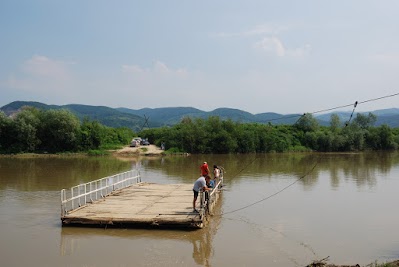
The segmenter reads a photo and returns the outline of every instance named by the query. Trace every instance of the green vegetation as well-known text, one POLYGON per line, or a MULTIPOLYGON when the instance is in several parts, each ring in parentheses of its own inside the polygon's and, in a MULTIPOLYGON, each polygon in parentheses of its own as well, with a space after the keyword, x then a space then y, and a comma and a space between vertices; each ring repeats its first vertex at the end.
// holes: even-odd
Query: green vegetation
POLYGON ((381 263, 376 262, 369 265, 366 266, 368 267, 395 267, 395 266, 397 267, 399 263, 398 261, 393 261, 395 262, 381 263))
MULTIPOLYGON (((281 114, 269 112, 265 113, 253 114, 242 110, 229 108, 219 108, 208 112, 190 107, 145 108, 137 110, 125 108, 111 108, 103 106, 95 106, 75 104, 63 105, 48 105, 40 102, 22 101, 14 101, 0 108, 8 116, 18 112, 22 107, 29 106, 35 107, 42 110, 58 109, 67 109, 77 116, 81 121, 85 118, 97 121, 102 124, 112 128, 125 127, 132 129, 134 131, 141 131, 143 127, 154 128, 165 126, 173 126, 180 123, 182 117, 199 118, 206 119, 212 116, 216 116, 224 120, 230 119, 235 122, 267 124, 269 122, 280 125, 293 125, 302 114, 281 114)), ((380 126, 385 124, 391 127, 399 127, 399 108, 390 108, 392 109, 376 110, 375 114, 379 116, 374 126, 380 126)), ((348 120, 352 113, 348 111, 337 112, 324 114, 316 116, 317 122, 322 126, 329 126, 332 114, 343 120, 348 120)))
MULTIPOLYGON (((260 153, 298 151, 340 152, 344 151, 393 150, 398 148, 399 140, 399 128, 391 128, 387 125, 373 126, 377 119, 375 115, 370 113, 367 115, 359 114, 349 123, 341 123, 339 116, 331 116, 330 126, 321 126, 311 114, 304 114, 292 125, 277 125, 257 123, 242 123, 229 120, 223 120, 217 116, 213 116, 206 119, 186 117, 182 119, 180 123, 170 127, 153 128, 142 130, 138 135, 148 138, 150 142, 159 146, 164 142, 168 153, 260 153)), ((6 154, 15 153, 52 153, 88 151, 90 155, 104 155, 107 150, 116 149, 128 144, 135 134, 130 128, 113 128, 105 126, 97 121, 90 121, 87 117, 80 121, 78 117, 66 109, 55 109, 41 110, 31 107, 26 107, 12 118, 8 117, 0 111, 0 153, 6 154)))
POLYGON ((132 130, 127 128, 111 128, 103 125, 96 121, 90 121, 84 118, 82 123, 74 114, 67 110, 59 109, 40 110, 32 107, 26 107, 12 118, 8 117, 2 112, 0 112, 0 153, 6 154, 15 153, 50 153, 69 152, 90 151, 90 154, 95 155, 104 154, 106 150, 111 149, 119 148, 125 145, 129 144, 131 137, 135 135, 132 130))
POLYGON ((109 151, 107 150, 90 150, 86 153, 90 156, 100 156, 109 155, 109 151))
POLYGON ((367 115, 359 114, 349 123, 342 124, 338 116, 332 116, 330 126, 321 126, 311 114, 305 114, 293 125, 277 125, 253 123, 241 123, 230 120, 222 120, 218 117, 211 117, 207 119, 186 117, 182 119, 180 123, 170 127, 155 128, 143 130, 139 134, 148 138, 150 142, 159 146, 164 141, 168 151, 196 153, 258 153, 300 151, 336 152, 351 151, 380 150, 393 150, 398 148, 399 140, 399 128, 393 129, 386 125, 374 127, 376 116, 370 113, 367 115))

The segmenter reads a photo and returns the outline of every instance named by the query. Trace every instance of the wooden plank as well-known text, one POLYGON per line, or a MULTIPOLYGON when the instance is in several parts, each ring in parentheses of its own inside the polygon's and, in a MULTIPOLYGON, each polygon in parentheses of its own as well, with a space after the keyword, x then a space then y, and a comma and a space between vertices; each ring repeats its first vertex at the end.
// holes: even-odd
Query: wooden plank
MULTIPOLYGON (((200 214, 192 212, 192 202, 193 196, 191 184, 166 184, 140 183, 114 192, 105 198, 76 210, 69 212, 61 218, 63 225, 74 224, 105 225, 103 224, 122 225, 170 225, 182 227, 190 227, 201 228, 206 220, 206 214, 200 214)), ((199 199, 196 203, 199 204, 199 199)))

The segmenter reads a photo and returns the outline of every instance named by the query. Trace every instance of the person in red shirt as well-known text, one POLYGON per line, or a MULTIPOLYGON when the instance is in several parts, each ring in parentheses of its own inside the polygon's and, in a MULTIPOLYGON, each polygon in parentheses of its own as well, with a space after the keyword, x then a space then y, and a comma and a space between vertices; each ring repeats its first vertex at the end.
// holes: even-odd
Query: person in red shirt
POLYGON ((204 176, 209 175, 210 172, 209 169, 207 162, 203 162, 203 163, 200 167, 201 172, 201 176, 206 177, 204 176))

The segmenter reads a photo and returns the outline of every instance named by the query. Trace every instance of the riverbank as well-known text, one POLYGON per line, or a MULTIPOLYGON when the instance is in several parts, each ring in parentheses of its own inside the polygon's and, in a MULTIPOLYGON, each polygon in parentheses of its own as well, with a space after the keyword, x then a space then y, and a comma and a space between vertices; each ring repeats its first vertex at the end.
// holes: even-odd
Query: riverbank
POLYGON ((0 154, 0 158, 50 158, 69 157, 87 157, 87 153, 60 153, 56 154, 50 153, 20 153, 16 154, 0 154))
MULTIPOLYGON (((106 150, 106 154, 110 154, 119 157, 147 156, 157 156, 164 155, 165 151, 155 145, 149 145, 147 146, 143 146, 135 147, 125 146, 119 149, 111 150, 106 150)), ((27 158, 40 157, 59 157, 70 156, 77 157, 81 156, 84 157, 90 155, 95 155, 87 152, 72 153, 68 152, 69 153, 55 153, 57 154, 49 153, 29 153, 7 154, 0 154, 0 157, 8 157, 27 158)), ((99 151, 98 155, 103 155, 104 152, 99 151)))
MULTIPOLYGON (((307 267, 361 267, 359 264, 351 265, 342 265, 328 264, 325 262, 329 259, 327 258, 319 261, 315 261, 312 263, 306 266, 307 267)), ((399 266, 399 260, 395 260, 395 261, 383 263, 376 263, 378 262, 368 264, 362 267, 396 267, 399 266)))
POLYGON ((120 149, 112 151, 113 156, 121 157, 142 156, 159 156, 165 154, 165 151, 163 150, 159 147, 155 145, 149 144, 151 145, 134 147, 126 146, 120 149))

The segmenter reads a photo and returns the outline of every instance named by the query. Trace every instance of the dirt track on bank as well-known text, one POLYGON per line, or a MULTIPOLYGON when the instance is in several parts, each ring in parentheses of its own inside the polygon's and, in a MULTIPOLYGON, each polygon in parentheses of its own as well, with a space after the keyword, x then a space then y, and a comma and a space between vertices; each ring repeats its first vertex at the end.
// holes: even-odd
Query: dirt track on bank
POLYGON ((134 147, 127 146, 113 152, 114 156, 159 156, 163 154, 165 150, 161 150, 161 148, 150 144, 151 145, 134 147))

